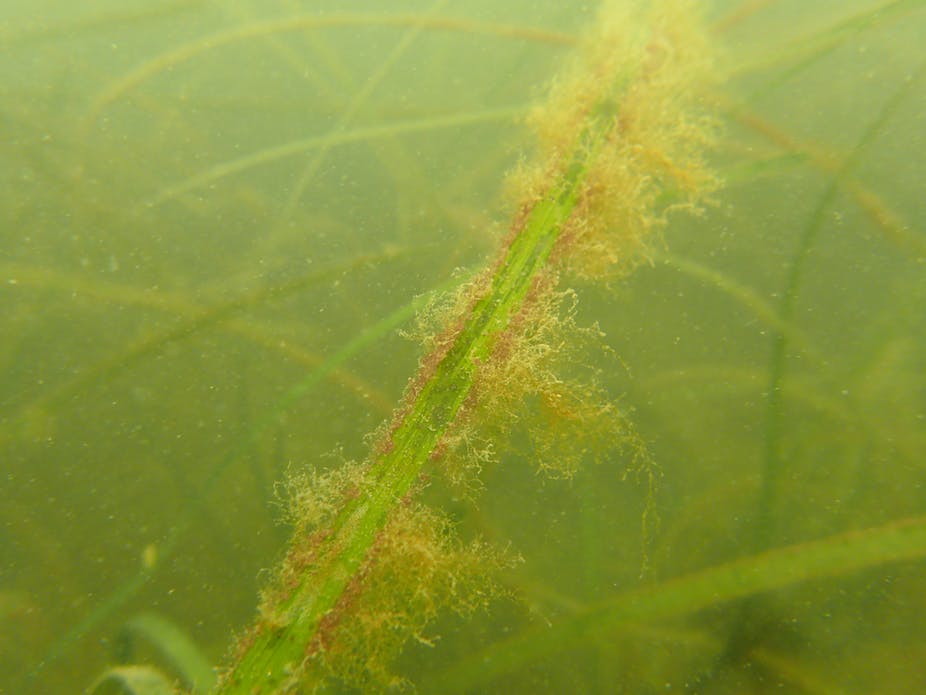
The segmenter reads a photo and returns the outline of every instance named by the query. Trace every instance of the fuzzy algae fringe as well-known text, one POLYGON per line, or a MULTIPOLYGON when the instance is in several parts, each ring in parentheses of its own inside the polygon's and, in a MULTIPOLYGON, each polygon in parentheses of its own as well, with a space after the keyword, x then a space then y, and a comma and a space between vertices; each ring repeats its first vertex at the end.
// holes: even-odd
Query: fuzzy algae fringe
MULTIPOLYGON (((575 62, 553 85, 547 102, 530 117, 540 139, 538 158, 512 178, 520 206, 496 259, 482 273, 432 310, 426 352, 390 422, 375 434, 369 459, 324 476, 306 475, 291 481, 294 537, 285 559, 264 594, 257 624, 242 638, 217 690, 221 693, 266 693, 316 690, 333 681, 373 690, 402 684, 401 679, 390 674, 387 664, 408 638, 423 639, 423 626, 444 606, 463 612, 482 606, 498 593, 491 576, 508 560, 482 542, 466 544, 456 538, 448 518, 416 501, 429 467, 460 459, 468 477, 491 455, 491 437, 501 433, 526 397, 540 403, 547 421, 536 437, 541 466, 568 476, 583 454, 581 437, 593 432, 592 450, 604 442, 635 445, 615 406, 600 400, 594 387, 566 384, 552 368, 571 340, 570 292, 562 283, 570 277, 607 279, 627 272, 643 257, 647 241, 664 222, 669 209, 696 206, 714 181, 701 160, 712 126, 698 108, 698 92, 711 71, 705 41, 688 3, 672 0, 635 11, 607 6, 575 62), (579 439, 555 435, 564 422, 579 439)), ((451 477, 459 475, 460 466, 452 464, 451 477)))

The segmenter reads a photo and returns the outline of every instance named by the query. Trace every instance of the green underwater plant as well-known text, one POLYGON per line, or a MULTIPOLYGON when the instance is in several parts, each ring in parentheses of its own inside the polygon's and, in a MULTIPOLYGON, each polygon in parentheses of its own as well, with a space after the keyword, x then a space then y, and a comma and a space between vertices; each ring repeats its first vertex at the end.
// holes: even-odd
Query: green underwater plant
MULTIPOLYGON (((496 260, 434 311, 436 331, 425 339, 426 353, 391 421, 374 435, 370 459, 325 477, 299 479, 295 486, 295 536, 271 589, 265 591, 259 622, 241 641, 239 657, 220 681, 218 692, 286 691, 319 682, 327 671, 357 687, 370 687, 369 677, 381 671, 376 654, 417 634, 442 602, 476 606, 492 595, 491 568, 503 563, 480 544, 459 548, 451 538, 449 521, 414 500, 424 474, 478 438, 482 421, 501 431, 527 396, 539 399, 550 417, 573 425, 568 444, 544 453, 540 464, 570 475, 591 431, 615 443, 629 439, 615 407, 574 388, 551 372, 570 316, 560 275, 600 276, 628 270, 636 260, 644 242, 665 216, 664 198, 679 206, 691 206, 710 181, 700 154, 709 136, 709 121, 688 109, 709 63, 692 17, 661 3, 642 23, 608 8, 581 64, 557 84, 549 103, 532 114, 542 141, 540 161, 525 171, 517 216, 496 260)), ((486 463, 479 455, 462 466, 476 469, 486 463)))
POLYGON ((783 0, 608 2, 601 9, 506 6, 453 18, 443 0, 409 13, 350 12, 338 4, 306 14, 287 0, 262 6, 184 1, 55 22, 25 18, 0 28, 0 44, 12 53, 61 54, 60 73, 38 60, 20 79, 9 64, 3 118, 12 168, 2 174, 4 207, 0 429, 7 484, 1 491, 0 691, 62 691, 96 680, 91 692, 347 692, 415 688, 423 692, 779 692, 911 691, 922 678, 922 561, 926 548, 922 482, 925 349, 922 210, 915 185, 922 172, 915 126, 926 67, 916 46, 926 4, 917 0, 855 1, 833 8, 783 0), (492 223, 499 180, 510 169, 506 195, 513 219, 502 232, 492 223), (521 84, 556 77, 542 96, 521 84), (395 339, 400 327, 421 351, 395 339))

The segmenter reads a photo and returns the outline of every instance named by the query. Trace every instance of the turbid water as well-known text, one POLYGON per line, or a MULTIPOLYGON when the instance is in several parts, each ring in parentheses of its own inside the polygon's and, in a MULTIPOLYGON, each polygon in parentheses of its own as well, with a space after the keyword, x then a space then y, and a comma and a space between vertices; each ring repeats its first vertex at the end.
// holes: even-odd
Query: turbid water
POLYGON ((281 671, 341 693, 414 684, 422 692, 916 692, 926 687, 923 559, 926 549, 926 210, 923 206, 926 2, 753 0, 698 3, 706 45, 680 2, 610 3, 614 13, 633 7, 589 78, 570 78, 583 41, 602 21, 599 6, 559 2, 201 2, 196 0, 75 3, 7 1, 0 13, 0 234, 0 692, 147 691, 169 682, 203 693, 249 646, 299 626, 299 658, 281 657, 281 671), (541 279, 492 284, 479 274, 522 227, 551 246, 513 261, 541 279), (433 397, 426 385, 462 335, 474 360, 445 383, 474 393, 433 397), (381 510, 367 540, 338 530, 370 505, 381 510), (420 470, 399 462, 394 446, 424 451, 420 470), (562 205, 533 223, 525 211, 554 197, 562 205), (302 596, 326 593, 332 604, 315 617, 302 596), (400 417, 433 408, 407 434, 400 417), (304 539, 281 569, 293 529, 304 539), (345 581, 312 585, 332 567, 345 581))

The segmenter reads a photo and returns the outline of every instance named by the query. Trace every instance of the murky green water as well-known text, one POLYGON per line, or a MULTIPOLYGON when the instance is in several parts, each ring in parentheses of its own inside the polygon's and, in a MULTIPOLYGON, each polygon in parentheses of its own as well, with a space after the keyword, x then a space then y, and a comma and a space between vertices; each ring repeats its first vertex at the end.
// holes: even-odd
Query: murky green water
MULTIPOLYGON (((387 418, 417 364, 418 347, 399 333, 412 327, 413 299, 477 268, 496 246, 512 212, 504 177, 532 145, 521 118, 562 64, 597 7, 564 2, 114 2, 87 4, 7 0, 0 12, 0 481, 0 692, 80 693, 112 664, 148 662, 176 676, 177 660, 158 651, 167 643, 125 630, 139 614, 154 613, 185 631, 207 661, 217 665, 254 615, 258 592, 287 542, 275 485, 294 469, 333 467, 366 454, 365 436, 387 418)), ((926 156, 926 3, 910 0, 711 2, 707 15, 719 48, 715 102, 722 126, 713 159, 724 184, 699 218, 673 217, 650 264, 610 288, 578 284, 580 322, 599 324, 613 353, 594 365, 601 385, 629 411, 661 472, 651 533, 640 529, 648 492, 616 454, 563 482, 538 476, 516 436, 485 474, 475 506, 436 479, 426 496, 459 521, 462 536, 480 535, 525 557, 507 580, 515 597, 469 619, 448 616, 428 629, 434 645, 409 644, 396 669, 427 692, 698 692, 915 692, 926 689, 924 545, 891 530, 923 526, 926 507, 926 220, 922 186, 926 156), (774 572, 753 563, 762 552, 786 546, 799 556, 763 588, 738 591, 720 575, 737 558, 754 577, 774 572), (895 539, 900 550, 814 570, 810 558, 841 546, 858 559, 860 538, 895 539), (716 583, 715 600, 699 601, 691 576, 716 583)))

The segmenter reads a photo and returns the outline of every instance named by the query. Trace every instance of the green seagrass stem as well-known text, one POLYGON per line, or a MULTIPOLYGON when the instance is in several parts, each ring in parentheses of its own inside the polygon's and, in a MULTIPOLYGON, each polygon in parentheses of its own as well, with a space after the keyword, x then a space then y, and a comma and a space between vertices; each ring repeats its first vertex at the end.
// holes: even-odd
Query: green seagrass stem
POLYGON ((495 340, 521 308, 550 260, 555 245, 582 195, 584 179, 597 151, 604 143, 611 119, 603 118, 599 108, 594 118, 590 118, 571 158, 545 194, 528 210, 480 293, 474 296, 458 330, 434 367, 425 359, 419 386, 382 442, 369 474, 369 483, 341 510, 311 565, 286 599, 272 608, 273 624, 259 623, 243 656, 219 686, 218 693, 270 693, 284 690, 307 677, 301 666, 307 655, 324 643, 324 631, 338 621, 338 608, 350 599, 351 584, 362 581, 361 572, 390 513, 412 489, 423 467, 437 451, 473 390, 479 365, 491 359, 495 340))

